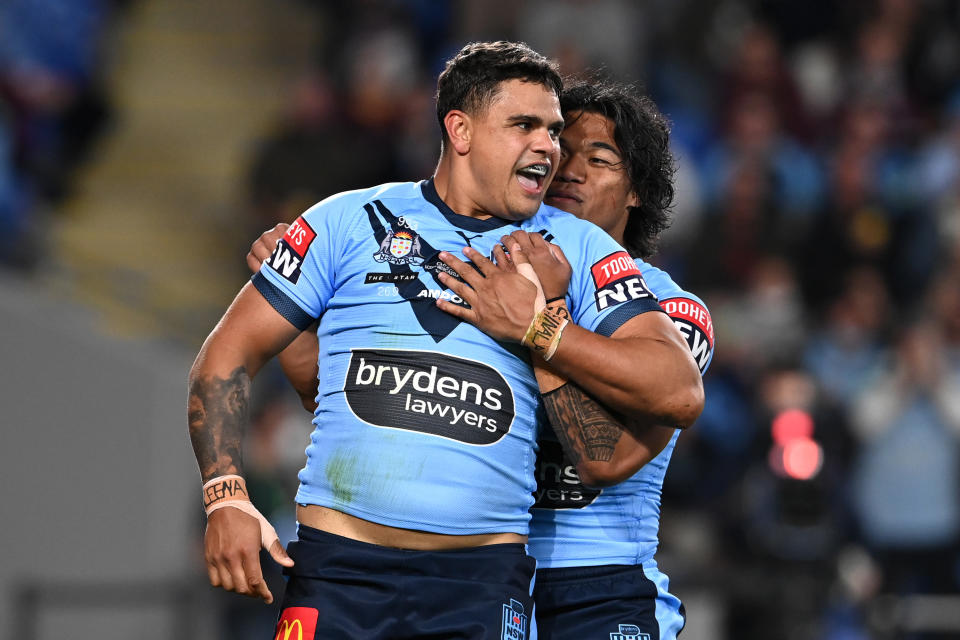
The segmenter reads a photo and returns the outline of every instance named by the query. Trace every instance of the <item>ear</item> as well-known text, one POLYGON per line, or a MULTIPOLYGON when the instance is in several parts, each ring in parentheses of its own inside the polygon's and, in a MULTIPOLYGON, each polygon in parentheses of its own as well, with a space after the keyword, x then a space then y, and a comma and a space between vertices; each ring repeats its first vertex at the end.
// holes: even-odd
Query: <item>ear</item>
POLYGON ((469 152, 471 143, 473 124, 469 115, 463 111, 457 110, 450 110, 443 119, 445 129, 452 148, 458 155, 463 155, 469 152))
POLYGON ((640 206, 640 199, 638 195, 632 190, 628 194, 626 201, 626 207, 636 207, 640 206))

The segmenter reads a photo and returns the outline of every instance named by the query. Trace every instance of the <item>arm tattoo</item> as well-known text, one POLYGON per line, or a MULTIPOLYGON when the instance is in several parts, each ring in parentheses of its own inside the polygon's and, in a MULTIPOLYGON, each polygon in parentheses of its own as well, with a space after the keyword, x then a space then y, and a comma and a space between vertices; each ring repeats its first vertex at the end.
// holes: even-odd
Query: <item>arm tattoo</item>
POLYGON ((214 376, 198 377, 192 381, 189 392, 188 421, 191 440, 204 482, 216 476, 228 474, 240 474, 242 470, 241 445, 244 427, 247 420, 250 386, 250 379, 244 367, 237 367, 227 379, 214 376))
POLYGON ((544 395, 543 398, 548 417, 567 455, 575 465, 585 458, 591 461, 609 461, 612 457, 615 448, 623 433, 622 428, 614 416, 576 385, 568 383, 544 395))

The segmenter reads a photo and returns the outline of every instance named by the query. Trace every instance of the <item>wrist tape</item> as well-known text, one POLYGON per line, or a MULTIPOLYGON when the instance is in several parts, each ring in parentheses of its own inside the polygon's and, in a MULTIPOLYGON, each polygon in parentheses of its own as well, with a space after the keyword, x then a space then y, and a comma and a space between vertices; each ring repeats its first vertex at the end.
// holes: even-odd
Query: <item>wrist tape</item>
POLYGON ((549 361, 557 350, 564 329, 569 322, 569 314, 565 306, 558 305, 553 307, 546 307, 540 310, 534 317, 521 343, 541 355, 545 361, 549 361))
POLYGON ((244 479, 238 475, 224 475, 212 479, 205 483, 202 490, 204 506, 207 517, 213 512, 224 507, 233 507, 255 518, 258 522, 260 529, 262 547, 269 550, 275 541, 279 541, 279 537, 274 528, 269 522, 256 508, 249 499, 244 479))

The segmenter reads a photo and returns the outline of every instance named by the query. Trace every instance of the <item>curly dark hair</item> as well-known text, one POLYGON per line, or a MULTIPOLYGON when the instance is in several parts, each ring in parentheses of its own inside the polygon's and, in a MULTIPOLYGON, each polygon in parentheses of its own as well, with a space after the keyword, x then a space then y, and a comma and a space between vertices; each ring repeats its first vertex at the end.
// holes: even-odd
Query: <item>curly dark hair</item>
POLYGON ((673 179, 676 170, 669 144, 670 125, 651 99, 641 93, 633 86, 598 77, 574 80, 560 95, 561 107, 568 126, 572 122, 570 114, 588 112, 605 116, 614 123, 614 139, 621 152, 633 191, 638 196, 639 206, 631 207, 624 235, 624 246, 634 257, 647 258, 656 253, 660 234, 670 224, 670 211, 675 195, 673 179))
POLYGON ((538 53, 522 42, 497 41, 470 43, 463 47, 454 57, 447 61, 445 68, 438 77, 436 99, 437 115, 441 130, 443 143, 447 142, 447 133, 443 124, 444 117, 451 110, 460 110, 470 113, 475 113, 484 108, 496 94, 502 81, 517 79, 540 84, 560 95, 563 83, 557 64, 538 53))

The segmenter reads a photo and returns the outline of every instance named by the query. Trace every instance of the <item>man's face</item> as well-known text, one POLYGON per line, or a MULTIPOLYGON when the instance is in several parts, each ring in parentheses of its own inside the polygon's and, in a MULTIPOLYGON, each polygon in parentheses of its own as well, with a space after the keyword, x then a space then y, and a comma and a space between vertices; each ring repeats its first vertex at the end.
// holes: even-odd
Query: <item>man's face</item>
POLYGON ((542 85, 518 80, 509 80, 501 83, 498 92, 484 110, 472 117, 473 126, 470 149, 471 169, 476 189, 474 196, 477 209, 488 214, 513 220, 522 220, 532 217, 540 207, 548 185, 553 177, 559 160, 559 133, 564 128, 557 94, 542 85))
POLYGON ((608 118, 597 113, 575 111, 567 114, 567 125, 561 136, 561 160, 555 179, 549 186, 545 203, 597 224, 621 243, 628 216, 628 207, 637 205, 638 201, 632 190, 626 168, 619 148, 614 140, 614 123, 608 118))

